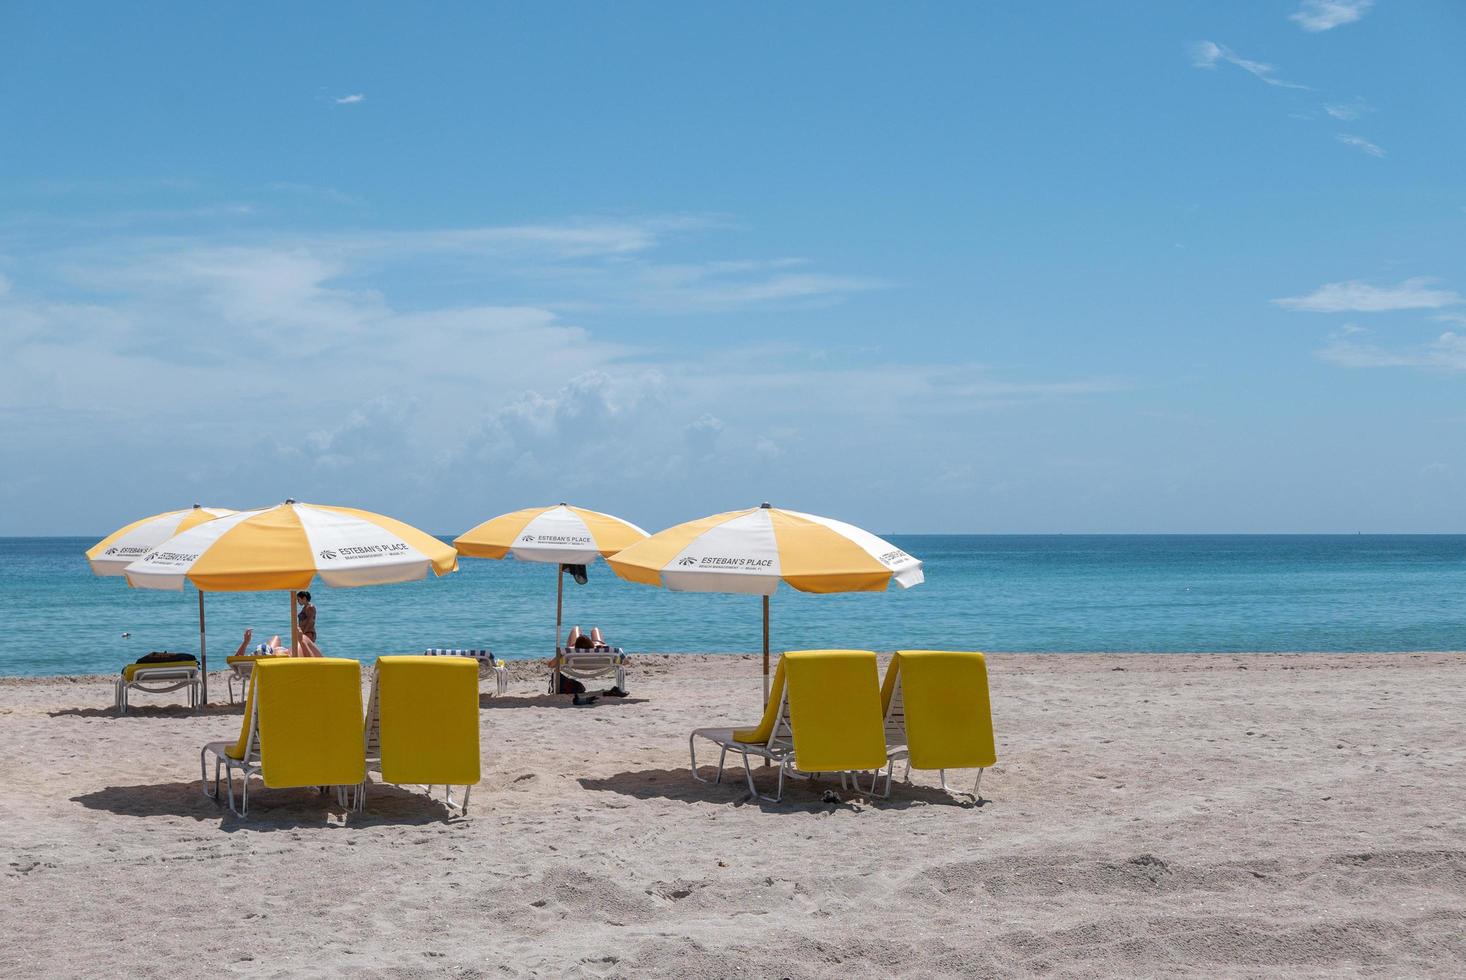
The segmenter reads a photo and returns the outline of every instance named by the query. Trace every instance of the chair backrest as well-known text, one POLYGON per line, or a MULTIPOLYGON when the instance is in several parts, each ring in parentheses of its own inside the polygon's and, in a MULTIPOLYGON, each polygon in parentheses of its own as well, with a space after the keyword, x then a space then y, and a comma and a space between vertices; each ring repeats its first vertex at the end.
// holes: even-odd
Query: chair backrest
POLYGON ((875 652, 854 650, 787 651, 782 662, 786 665, 790 721, 792 726, 796 767, 805 772, 826 772, 881 769, 886 765, 887 757, 881 711, 880 683, 875 652))
POLYGON ((271 788, 322 785, 353 785, 365 780, 360 665, 356 660, 336 658, 271 658, 259 660, 253 672, 252 695, 256 700, 262 774, 265 785, 271 788))
POLYGON ((996 763, 987 672, 982 652, 924 651, 898 651, 888 671, 888 684, 895 673, 905 717, 906 740, 912 768, 919 770, 985 768, 996 763))
POLYGON ((786 676, 785 659, 781 656, 776 666, 771 682, 769 697, 761 720, 755 728, 733 730, 733 737, 735 741, 747 744, 768 744, 780 734, 778 723, 786 702, 785 694, 786 676))
POLYGON ((255 724, 257 703, 253 673, 245 685, 244 706, 240 732, 237 741, 226 750, 226 754, 232 759, 246 760, 251 748, 251 736, 256 733, 255 724))
POLYGON ((474 785, 481 779, 478 662, 469 658, 434 656, 384 656, 377 659, 375 684, 377 733, 382 779, 393 783, 432 785, 474 785))
POLYGON ((884 728, 888 743, 904 744, 906 740, 904 706, 900 681, 900 653, 893 655, 889 662, 883 679, 881 693, 881 707, 884 724, 884 728))

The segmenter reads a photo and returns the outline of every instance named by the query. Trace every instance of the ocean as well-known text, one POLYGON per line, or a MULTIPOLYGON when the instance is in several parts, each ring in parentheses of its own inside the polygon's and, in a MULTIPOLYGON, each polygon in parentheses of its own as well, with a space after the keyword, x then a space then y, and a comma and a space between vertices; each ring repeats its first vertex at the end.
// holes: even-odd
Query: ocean
MULTIPOLYGON (((925 561, 926 583, 909 590, 855 595, 807 595, 784 588, 772 599, 772 643, 775 650, 826 647, 963 649, 1060 653, 1082 651, 1185 652, 1345 651, 1362 652, 1466 650, 1466 535, 890 535, 884 537, 925 561)), ((0 675, 109 673, 151 650, 197 650, 197 594, 130 590, 123 579, 93 577, 82 553, 96 537, 0 538, 0 675)), ((328 655, 364 658, 431 647, 488 647, 506 659, 547 656, 553 647, 555 580, 553 565, 464 558, 455 574, 418 583, 354 589, 314 588, 320 644, 328 655)), ((566 625, 597 626, 628 652, 754 652, 762 646, 759 597, 677 593, 621 582, 603 562, 595 564, 585 587, 566 579, 566 625)), ((245 626, 254 627, 257 641, 289 630, 287 593, 207 595, 210 663, 234 651, 245 626)))

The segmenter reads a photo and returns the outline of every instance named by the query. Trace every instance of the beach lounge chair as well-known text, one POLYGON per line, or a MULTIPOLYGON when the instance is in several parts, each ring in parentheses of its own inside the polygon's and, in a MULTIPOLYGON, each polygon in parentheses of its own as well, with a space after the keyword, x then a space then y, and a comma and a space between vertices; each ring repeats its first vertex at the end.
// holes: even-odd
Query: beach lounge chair
MULTIPOLYGON (((886 740, 893 761, 905 759, 907 779, 911 770, 940 770, 942 790, 947 790, 946 769, 978 769, 973 795, 978 797, 983 771, 996 763, 996 756, 985 657, 981 652, 928 651, 897 651, 888 665, 881 692, 886 740)), ((888 770, 887 793, 892 780, 888 770)))
POLYGON ((561 675, 583 682, 614 675, 614 687, 623 693, 627 692, 625 672, 625 654, 621 648, 601 647, 591 649, 557 648, 550 677, 549 694, 559 693, 561 675))
POLYGON ((199 705, 202 679, 199 664, 192 660, 126 665, 115 683, 114 698, 116 708, 120 714, 125 714, 130 702, 130 693, 134 691, 150 693, 166 693, 186 688, 190 708, 195 708, 199 705))
POLYGON ((481 671, 486 667, 492 674, 495 681, 494 696, 502 696, 507 693, 509 678, 507 668, 503 660, 496 659, 490 649, 467 649, 429 648, 424 650, 424 656, 468 657, 477 661, 481 671))
POLYGON ((359 662, 350 659, 261 657, 254 667, 245 697, 245 709, 238 740, 207 743, 201 751, 201 778, 205 795, 217 800, 221 768, 227 771, 229 807, 241 818, 247 814, 250 776, 259 775, 267 788, 335 786, 341 805, 351 805, 347 791, 355 790, 355 805, 360 808, 365 772, 359 662), (233 775, 236 769, 244 774, 239 806, 235 805, 233 775), (207 762, 211 754, 215 761, 212 793, 209 785, 207 762))
POLYGON ((481 779, 478 678, 478 664, 474 659, 432 656, 384 656, 377 659, 368 706, 364 743, 368 769, 378 771, 386 783, 426 785, 430 796, 434 785, 444 785, 448 807, 458 806, 466 814, 471 788, 481 779), (454 803, 452 787, 464 786, 461 805, 454 803))
POLYGON ((887 788, 890 784, 890 764, 883 735, 876 655, 870 651, 840 650, 790 651, 781 656, 772 681, 769 701, 759 726, 748 729, 697 729, 688 737, 693 777, 706 782, 697 772, 696 739, 705 738, 721 748, 716 782, 720 782, 728 753, 733 750, 741 756, 751 797, 774 802, 781 800, 786 772, 791 769, 804 773, 838 772, 860 789, 857 773, 870 772, 872 794, 880 768, 887 768, 887 788), (759 795, 753 781, 750 756, 767 759, 779 767, 778 790, 773 797, 759 795))
POLYGON ((268 654, 244 654, 242 655, 230 655, 225 659, 228 670, 226 682, 230 704, 235 703, 235 683, 239 683, 241 696, 247 688, 255 664, 258 660, 274 655, 268 654))

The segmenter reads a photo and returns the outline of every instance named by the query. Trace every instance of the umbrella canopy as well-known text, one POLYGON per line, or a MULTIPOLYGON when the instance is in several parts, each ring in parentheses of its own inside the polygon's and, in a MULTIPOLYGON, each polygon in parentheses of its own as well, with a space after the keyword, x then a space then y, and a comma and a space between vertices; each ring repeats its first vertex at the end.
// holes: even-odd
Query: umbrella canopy
POLYGON ((230 509, 207 507, 195 504, 192 508, 170 511, 134 521, 104 538, 86 552, 92 571, 98 576, 122 576, 127 565, 146 554, 168 539, 204 522, 236 513, 230 509))
POLYGON ((125 573, 130 585, 146 588, 181 590, 185 579, 204 591, 306 590, 317 574, 330 586, 351 587, 423 580, 430 570, 438 576, 456 570, 458 557, 453 548, 422 531, 394 519, 358 509, 301 503, 290 500, 271 508, 238 512, 197 526, 170 539, 127 567, 125 573))
POLYGON ((766 504, 759 508, 725 513, 682 524, 657 533, 608 559, 616 573, 627 580, 678 590, 772 595, 781 581, 802 592, 827 593, 885 590, 893 582, 904 589, 923 582, 922 563, 899 548, 858 527, 825 517, 773 508, 766 504))
POLYGON ((588 564, 598 557, 611 555, 647 537, 648 533, 642 528, 614 516, 561 503, 557 506, 528 508, 496 517, 477 526, 456 538, 453 543, 460 554, 472 557, 501 559, 511 555, 517 559, 562 564, 588 564))
POLYGON ((773 508, 766 502, 760 508, 718 514, 663 530, 607 559, 614 571, 624 579, 674 590, 763 595, 763 665, 765 702, 769 692, 769 599, 781 581, 802 592, 830 593, 886 590, 893 581, 904 590, 925 580, 921 562, 901 549, 858 527, 825 517, 773 508))
MULTIPOLYGON (((234 514, 232 509, 205 507, 195 503, 192 508, 171 511, 134 521, 104 538, 86 552, 91 569, 97 576, 122 576, 127 565, 151 551, 168 539, 207 521, 234 514)), ((203 591, 198 595, 199 636, 201 673, 201 698, 204 704, 208 701, 205 617, 203 591)))
POLYGON ((496 517, 473 528, 454 540, 454 546, 461 555, 500 560, 511 555, 516 559, 558 564, 555 638, 557 657, 561 642, 564 565, 588 565, 598 557, 608 557, 649 536, 642 528, 614 516, 561 503, 555 506, 528 508, 496 517))

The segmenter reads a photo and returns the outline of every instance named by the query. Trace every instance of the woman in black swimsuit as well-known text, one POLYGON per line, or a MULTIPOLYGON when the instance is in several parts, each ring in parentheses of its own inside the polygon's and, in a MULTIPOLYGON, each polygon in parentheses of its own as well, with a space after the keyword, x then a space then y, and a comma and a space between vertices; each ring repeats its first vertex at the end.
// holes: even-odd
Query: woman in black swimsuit
POLYGON ((300 633, 314 643, 317 639, 316 628, 316 609, 311 600, 311 593, 303 590, 296 593, 301 604, 297 614, 297 620, 300 633))

